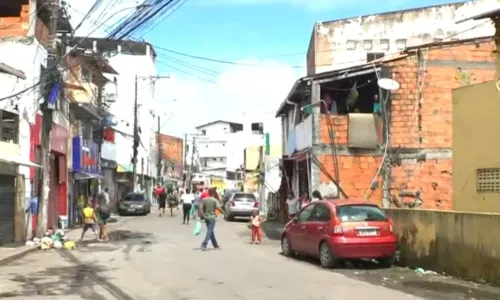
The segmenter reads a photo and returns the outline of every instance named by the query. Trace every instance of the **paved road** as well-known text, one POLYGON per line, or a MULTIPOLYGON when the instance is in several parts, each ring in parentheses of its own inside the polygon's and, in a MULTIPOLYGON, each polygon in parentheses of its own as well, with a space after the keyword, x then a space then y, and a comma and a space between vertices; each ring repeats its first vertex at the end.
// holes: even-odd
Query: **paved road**
POLYGON ((249 234, 245 223, 228 223, 220 221, 216 230, 222 249, 203 252, 198 249, 201 238, 191 236, 192 227, 180 224, 179 217, 166 217, 162 218, 152 215, 147 217, 133 218, 115 228, 112 234, 113 241, 107 244, 87 242, 76 250, 59 252, 54 250, 36 252, 8 265, 0 266, 0 299, 58 299, 71 300, 75 299, 166 300, 236 300, 250 299, 269 300, 371 299, 375 297, 387 300, 420 299, 446 300, 451 299, 500 299, 500 292, 493 288, 487 288, 435 276, 420 277, 405 269, 377 270, 372 268, 348 269, 334 271, 322 270, 313 260, 294 260, 281 256, 278 241, 269 241, 263 245, 252 245, 248 243, 249 234))

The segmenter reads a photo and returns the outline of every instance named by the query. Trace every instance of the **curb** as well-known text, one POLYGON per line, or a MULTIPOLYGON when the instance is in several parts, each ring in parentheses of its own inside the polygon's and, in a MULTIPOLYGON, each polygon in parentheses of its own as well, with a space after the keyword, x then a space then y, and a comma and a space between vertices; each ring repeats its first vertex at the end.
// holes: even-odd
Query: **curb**
MULTIPOLYGON (((0 258, 0 266, 2 266, 13 262, 14 261, 18 260, 31 253, 39 250, 39 246, 21 246, 27 248, 19 251, 12 254, 2 258, 0 258)), ((133 220, 136 218, 130 218, 130 219, 120 222, 113 222, 111 228, 114 227, 119 224, 119 225, 123 225, 123 224, 133 220)), ((80 229, 81 231, 81 228, 73 228, 65 230, 65 235, 67 235, 80 229)))
POLYGON ((34 246, 28 247, 30 246, 24 246, 27 247, 27 248, 20 251, 11 255, 0 259, 0 266, 1 266, 5 265, 22 258, 28 254, 36 251, 37 249, 38 251, 38 246, 34 246))

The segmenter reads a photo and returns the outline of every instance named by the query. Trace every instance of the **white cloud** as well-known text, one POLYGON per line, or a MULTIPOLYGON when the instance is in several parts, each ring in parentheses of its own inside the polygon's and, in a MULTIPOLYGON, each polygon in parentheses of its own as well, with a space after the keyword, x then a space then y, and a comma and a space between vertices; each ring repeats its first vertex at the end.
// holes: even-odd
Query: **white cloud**
POLYGON ((240 62, 244 63, 261 65, 263 67, 232 66, 224 71, 215 80, 217 84, 206 82, 196 78, 185 79, 177 76, 175 72, 171 74, 171 78, 156 86, 156 97, 158 104, 158 110, 165 115, 164 119, 168 120, 162 128, 162 132, 179 136, 192 132, 195 126, 218 119, 243 123, 277 121, 274 117, 277 109, 288 93, 294 82, 300 74, 293 68, 270 61, 259 61, 255 59, 248 59, 240 62))

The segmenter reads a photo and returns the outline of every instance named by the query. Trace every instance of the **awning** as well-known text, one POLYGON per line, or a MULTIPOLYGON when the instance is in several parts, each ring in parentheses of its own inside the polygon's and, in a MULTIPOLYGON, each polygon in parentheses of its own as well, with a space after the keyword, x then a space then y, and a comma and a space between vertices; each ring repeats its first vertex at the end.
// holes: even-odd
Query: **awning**
POLYGON ((17 156, 8 157, 4 157, 0 155, 0 162, 16 165, 25 166, 29 167, 42 168, 42 166, 29 161, 17 156))
POLYGON ((132 172, 133 170, 132 171, 132 166, 130 165, 125 165, 117 164, 117 167, 116 172, 121 173, 132 172))
POLYGON ((92 174, 84 172, 75 172, 74 177, 75 180, 80 180, 97 179, 102 179, 105 177, 99 174, 92 174))

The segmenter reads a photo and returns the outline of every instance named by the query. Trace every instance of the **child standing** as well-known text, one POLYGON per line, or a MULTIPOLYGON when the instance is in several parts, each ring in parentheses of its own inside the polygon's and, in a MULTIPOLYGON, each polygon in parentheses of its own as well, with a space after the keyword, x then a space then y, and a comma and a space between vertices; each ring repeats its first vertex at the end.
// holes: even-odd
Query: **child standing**
POLYGON ((252 243, 255 244, 261 244, 262 242, 262 238, 261 225, 264 221, 264 220, 259 214, 259 210, 255 209, 252 214, 251 219, 250 217, 251 227, 252 243))
POLYGON ((96 226, 97 220, 94 209, 90 203, 88 203, 83 210, 84 224, 84 225, 80 240, 83 240, 83 238, 86 232, 90 229, 92 230, 95 235, 99 238, 96 230, 96 226))

